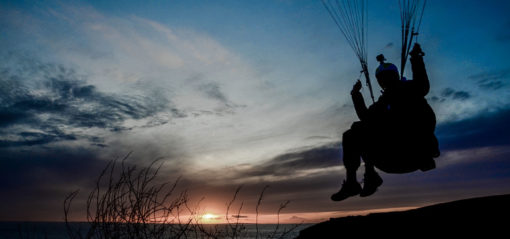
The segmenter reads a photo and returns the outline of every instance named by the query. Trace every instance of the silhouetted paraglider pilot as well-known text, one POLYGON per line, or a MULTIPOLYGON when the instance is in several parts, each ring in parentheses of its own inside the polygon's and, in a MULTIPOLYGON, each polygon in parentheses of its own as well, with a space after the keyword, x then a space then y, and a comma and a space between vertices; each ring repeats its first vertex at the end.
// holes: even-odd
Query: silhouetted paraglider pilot
POLYGON ((332 195, 331 200, 340 201, 352 196, 359 195, 363 197, 372 195, 383 182, 375 167, 387 173, 407 173, 419 170, 425 171, 435 168, 434 158, 439 156, 438 142, 434 134, 436 122, 435 114, 425 99, 430 87, 423 59, 424 54, 419 44, 415 44, 413 49, 410 53, 413 75, 413 80, 400 79, 397 67, 390 63, 385 63, 384 56, 380 55, 376 59, 381 63, 376 71, 376 78, 382 89, 382 94, 376 102, 367 109, 360 90, 362 86, 358 79, 351 92, 355 109, 360 121, 354 122, 350 129, 344 132, 342 141, 343 149, 343 160, 347 175, 340 191, 332 195), (364 183, 362 188, 356 177, 356 172, 360 165, 362 158, 365 164, 364 183))

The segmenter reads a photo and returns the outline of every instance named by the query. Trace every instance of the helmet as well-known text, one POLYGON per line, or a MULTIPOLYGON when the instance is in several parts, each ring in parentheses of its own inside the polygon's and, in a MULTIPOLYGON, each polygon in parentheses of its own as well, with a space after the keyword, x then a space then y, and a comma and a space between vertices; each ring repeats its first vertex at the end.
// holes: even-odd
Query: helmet
POLYGON ((378 68, 377 67, 375 74, 376 74, 376 78, 379 74, 393 72, 397 74, 398 76, 399 72, 398 69, 394 64, 390 63, 381 63, 378 68))
POLYGON ((382 62, 376 70, 376 77, 379 84, 383 90, 394 87, 399 81, 400 79, 398 68, 393 64, 391 63, 386 63, 382 62))

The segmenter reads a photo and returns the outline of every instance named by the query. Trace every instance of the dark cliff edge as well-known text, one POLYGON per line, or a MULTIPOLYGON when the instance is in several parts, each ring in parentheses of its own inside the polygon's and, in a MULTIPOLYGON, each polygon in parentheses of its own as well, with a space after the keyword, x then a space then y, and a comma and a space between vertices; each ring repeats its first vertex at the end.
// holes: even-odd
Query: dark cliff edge
POLYGON ((480 236, 483 238, 493 238, 508 237, 510 233, 510 194, 468 199, 433 205, 406 211, 383 213, 376 213, 363 216, 353 216, 338 218, 331 218, 330 220, 314 225, 302 230, 297 238, 301 239, 308 238, 365 238, 369 236, 386 236, 402 238, 412 238, 435 237, 440 238, 446 235, 453 236, 480 236))

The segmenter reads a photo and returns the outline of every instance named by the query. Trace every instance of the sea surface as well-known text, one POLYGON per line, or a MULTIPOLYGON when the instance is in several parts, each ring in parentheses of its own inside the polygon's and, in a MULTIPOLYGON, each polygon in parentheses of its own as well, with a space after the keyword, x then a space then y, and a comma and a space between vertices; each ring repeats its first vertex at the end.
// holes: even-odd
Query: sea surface
MULTIPOLYGON (((72 238, 67 231, 65 223, 61 222, 0 222, 0 239, 57 239, 72 238)), ((298 237, 299 231, 311 225, 312 224, 302 224, 298 225, 294 224, 282 224, 278 225, 274 224, 260 224, 257 226, 252 224, 244 224, 245 229, 242 231, 241 236, 236 238, 257 238, 257 227, 258 227, 258 238, 267 238, 271 235, 275 236, 272 238, 283 238, 285 239, 298 237), (280 237, 284 231, 287 231, 292 228, 294 229, 282 237, 280 237), (275 229, 278 229, 275 234, 275 229)), ((89 226, 87 223, 82 223, 74 222, 70 224, 72 228, 80 228, 84 235, 89 226)), ((210 229, 215 227, 223 231, 226 225, 224 224, 213 225, 209 224, 205 227, 210 229)), ((186 238, 208 238, 202 235, 197 237, 193 236, 186 238)), ((225 236, 222 238, 231 238, 231 236, 225 236)), ((169 235, 168 238, 175 238, 169 235)))

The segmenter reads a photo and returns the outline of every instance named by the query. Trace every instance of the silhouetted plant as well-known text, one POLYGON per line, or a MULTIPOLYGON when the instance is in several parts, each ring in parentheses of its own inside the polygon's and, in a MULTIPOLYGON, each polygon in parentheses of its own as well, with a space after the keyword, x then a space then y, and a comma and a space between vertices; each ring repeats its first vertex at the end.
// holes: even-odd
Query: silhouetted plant
MULTIPOLYGON (((241 211, 243 207, 243 201, 238 207, 235 221, 231 219, 230 211, 242 187, 237 188, 232 199, 227 205, 226 214, 226 224, 220 225, 206 225, 201 222, 201 216, 198 212, 200 200, 195 207, 190 207, 188 195, 185 190, 179 193, 175 193, 179 178, 172 183, 159 183, 156 179, 162 164, 156 165, 158 160, 153 161, 149 166, 139 169, 135 166, 125 164, 130 153, 121 160, 119 169, 118 160, 110 161, 100 174, 96 181, 95 186, 88 196, 86 203, 86 216, 88 226, 84 232, 78 228, 73 228, 69 221, 70 208, 73 200, 77 195, 79 191, 72 192, 64 199, 64 217, 69 238, 87 238, 108 239, 112 238, 125 239, 133 239, 188 238, 243 238, 247 236, 247 230, 245 225, 239 222, 241 211)), ((277 213, 278 223, 271 234, 266 235, 267 238, 282 238, 298 226, 279 232, 279 217, 281 210, 285 208, 289 202, 282 203, 277 213)), ((258 226, 258 211, 267 185, 260 194, 256 207, 256 238, 260 237, 258 226)))
POLYGON ((157 160, 153 161, 149 166, 139 169, 135 166, 127 166, 125 162, 129 154, 121 160, 119 172, 116 171, 117 160, 109 162, 96 181, 95 187, 89 195, 86 204, 87 221, 89 225, 88 232, 84 235, 70 227, 68 217, 71 203, 78 191, 69 194, 64 203, 64 214, 69 236, 75 238, 149 238, 153 239, 167 238, 169 234, 173 238, 179 238, 183 237, 192 230, 193 216, 183 220, 180 216, 185 209, 191 214, 195 213, 187 208, 188 197, 186 191, 174 195, 178 179, 172 184, 155 182, 156 177, 162 165, 156 166, 157 160))

